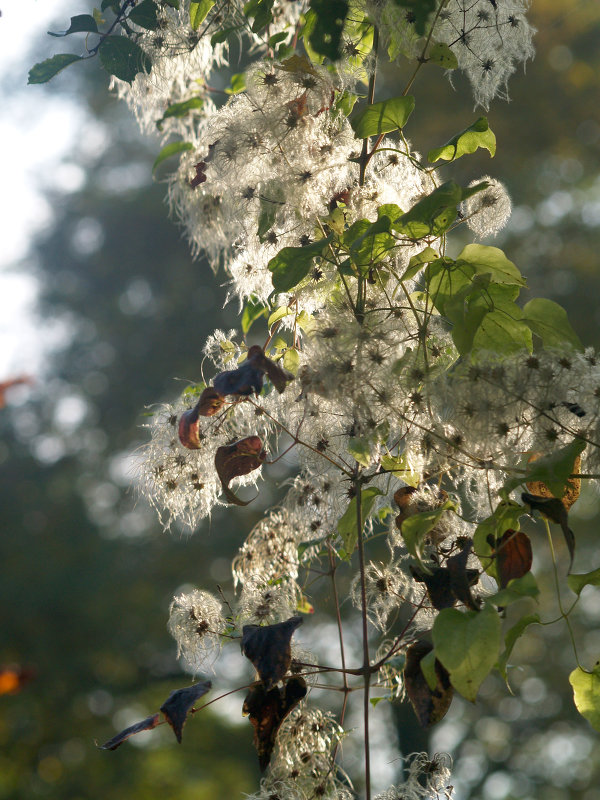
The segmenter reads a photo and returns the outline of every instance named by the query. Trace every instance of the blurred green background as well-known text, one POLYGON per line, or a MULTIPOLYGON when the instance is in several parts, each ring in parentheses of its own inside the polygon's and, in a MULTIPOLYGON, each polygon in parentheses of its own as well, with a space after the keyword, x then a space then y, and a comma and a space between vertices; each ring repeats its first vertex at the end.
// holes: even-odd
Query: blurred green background
MULTIPOLYGON (((225 277, 192 260, 164 206, 165 186, 151 180, 151 164, 161 145, 141 139, 126 108, 110 95, 97 63, 67 72, 46 88, 11 86, 11 91, 62 93, 76 99, 102 133, 95 147, 76 149, 67 160, 86 171, 83 185, 71 192, 50 191, 52 222, 32 243, 29 256, 20 268, 36 276, 41 286, 39 319, 67 324, 68 344, 52 353, 32 396, 0 411, 0 664, 18 663, 35 669, 35 678, 18 694, 0 696, 0 800, 55 799, 214 800, 254 791, 259 781, 249 726, 232 703, 224 714, 211 709, 189 721, 181 747, 163 727, 108 754, 94 745, 157 709, 171 690, 190 683, 179 669, 166 623, 171 596, 183 585, 228 585, 228 562, 261 510, 219 512, 193 536, 176 530, 164 534, 153 512, 131 490, 130 455, 145 439, 146 406, 173 398, 187 382, 198 378, 204 338, 215 328, 235 325, 237 308, 223 307, 225 277)), ((497 102, 487 115, 499 142, 495 160, 480 154, 463 159, 445 173, 465 182, 489 173, 505 182, 516 206, 511 224, 496 241, 527 277, 531 290, 564 304, 583 342, 600 346, 600 308, 600 7, 597 0, 534 0, 530 18, 538 29, 536 59, 510 81, 511 103, 497 102)), ((431 747, 453 753, 458 798, 600 800, 600 748, 597 734, 573 710, 567 677, 575 662, 562 626, 536 630, 516 649, 511 695, 497 678, 487 680, 477 707, 456 700, 446 720, 431 733, 431 747)), ((480 116, 459 77, 453 91, 436 68, 424 69, 414 89, 418 105, 406 131, 416 148, 426 153, 480 116)), ((579 550, 576 572, 598 565, 598 495, 588 490, 571 512, 579 550)), ((576 622, 582 660, 589 666, 600 656, 600 603, 596 590, 587 589, 576 622)), ((395 710, 400 745, 405 754, 427 743, 406 705, 395 710)), ((538 533, 535 568, 542 588, 552 595, 548 558, 538 533)), ((388 70, 378 84, 381 95, 394 93, 394 79, 388 70)), ((43 41, 23 67, 45 57, 43 41)))

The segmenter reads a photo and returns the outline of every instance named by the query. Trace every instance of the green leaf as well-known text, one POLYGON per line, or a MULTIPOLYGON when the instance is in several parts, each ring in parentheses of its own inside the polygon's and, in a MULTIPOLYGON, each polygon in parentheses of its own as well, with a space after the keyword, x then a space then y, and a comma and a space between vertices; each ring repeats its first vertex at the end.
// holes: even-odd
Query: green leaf
POLYGON ((158 26, 157 7, 154 0, 142 0, 142 2, 135 6, 128 16, 127 20, 142 28, 150 30, 156 30, 158 26))
POLYGON ((350 437, 347 449, 357 462, 366 467, 369 467, 371 460, 371 447, 367 437, 350 437))
POLYGON ((176 154, 193 149, 193 145, 191 142, 177 141, 166 145, 161 149, 153 164, 152 169, 153 173, 159 165, 165 160, 176 154))
POLYGON ((315 325, 315 320, 313 316, 309 314, 303 309, 296 317, 296 322, 297 326, 301 328, 306 334, 310 335, 314 329, 315 325))
POLYGON ((506 670, 507 664, 513 649, 516 642, 524 632, 529 625, 542 622, 538 614, 533 614, 521 617, 516 624, 509 629, 504 639, 504 650, 498 660, 498 668, 505 681, 507 680, 507 674, 506 670))
POLYGON ((600 731, 600 662, 597 662, 592 672, 586 672, 578 666, 569 676, 569 680, 573 689, 575 706, 579 712, 592 726, 595 730, 600 731))
POLYGON ((439 160, 454 161, 466 154, 471 154, 481 147, 487 149, 493 158, 496 151, 496 137, 489 127, 487 117, 481 117, 469 127, 457 134, 441 147, 430 150, 427 157, 429 162, 433 163, 439 160))
POLYGON ((369 701, 374 709, 381 701, 390 699, 389 696, 378 696, 374 697, 370 697, 369 701))
POLYGON ((260 212, 258 222, 257 234, 261 242, 264 242, 264 238, 275 222, 277 213, 285 202, 285 196, 282 188, 273 182, 269 182, 261 191, 260 204, 260 212))
POLYGON ((507 258, 502 250, 495 247, 477 244, 468 244, 457 257, 456 262, 459 268, 467 265, 473 268, 473 274, 489 274, 493 283, 526 287, 526 282, 516 265, 507 258))
POLYGON ((531 350, 532 342, 529 328, 522 320, 523 311, 514 302, 524 281, 518 270, 499 249, 477 245, 468 245, 456 260, 441 258, 433 262, 426 268, 425 277, 429 294, 435 306, 453 325, 452 338, 461 355, 483 351, 494 351, 506 356, 523 348, 531 350))
MULTIPOLYGON (((357 499, 355 496, 350 502, 348 507, 338 523, 338 532, 343 541, 346 553, 349 558, 355 550, 358 539, 357 520, 357 499)), ((370 515, 377 496, 384 494, 377 487, 369 487, 361 491, 361 501, 362 515, 363 523, 370 515)))
POLYGON ((272 312, 268 319, 267 325, 269 329, 277 322, 285 317, 291 313, 290 309, 286 306, 281 306, 272 312))
POLYGON ((248 19, 252 18, 253 20, 251 27, 252 32, 258 33, 268 26, 273 20, 272 11, 274 0, 251 0, 245 4, 243 9, 244 13, 248 19))
POLYGON ((173 118, 182 118, 192 111, 202 109, 204 102, 200 97, 195 97, 187 100, 175 103, 169 106, 160 119, 156 123, 158 130, 162 130, 164 126, 163 124, 166 119, 173 118))
MULTIPOLYGON (((475 333, 470 350, 472 354, 494 352, 499 355, 506 356, 525 350, 532 352, 531 330, 519 319, 522 310, 514 303, 505 303, 500 309, 495 298, 494 303, 499 310, 494 310, 485 315, 475 333)), ((492 291, 497 292, 498 288, 492 291)))
POLYGON ((180 0, 164 0, 165 4, 175 9, 179 10, 180 6, 180 0))
POLYGON ((197 30, 215 4, 215 0, 200 0, 200 2, 191 2, 189 13, 191 26, 193 30, 197 30))
POLYGON ((245 72, 233 74, 231 77, 230 87, 225 90, 227 94, 233 95, 238 94, 242 92, 246 89, 246 77, 245 72))
POLYGON ((298 372, 300 361, 300 357, 297 349, 293 348, 290 348, 285 351, 283 358, 283 367, 296 376, 298 372))
POLYGON ((81 57, 71 54, 58 54, 35 65, 30 69, 28 79, 28 84, 39 84, 47 82, 67 66, 81 60, 81 57))
POLYGON ((600 567, 590 572, 582 574, 571 574, 567 576, 567 582, 570 589, 575 593, 579 595, 585 586, 589 585, 596 586, 600 586, 600 567))
POLYGON ((415 100, 413 96, 407 95, 369 105, 350 121, 357 138, 365 138, 370 136, 394 131, 403 128, 415 107, 415 100))
POLYGON ((421 36, 425 35, 430 16, 435 9, 437 4, 437 0, 394 0, 396 4, 409 10, 413 15, 415 31, 421 36))
POLYGON ((153 62, 140 46, 124 36, 107 36, 100 45, 99 52, 100 61, 107 72, 126 82, 131 83, 139 72, 150 72, 153 62))
POLYGON ((539 596, 539 590, 535 578, 531 572, 528 572, 521 577, 510 580, 505 588, 502 589, 487 599, 491 603, 497 606, 503 607, 511 604, 526 597, 533 598, 539 596))
MULTIPOLYGON (((388 216, 382 216, 375 222, 368 225, 361 234, 352 243, 350 247, 350 255, 353 263, 364 270, 381 261, 385 254, 396 246, 394 238, 390 235, 391 221, 388 216)), ((345 235, 344 239, 345 243, 347 239, 345 235)), ((359 223, 364 222, 359 219, 359 223)))
POLYGON ((452 50, 446 43, 438 42, 432 46, 427 55, 428 62, 435 64, 445 69, 452 70, 456 69, 458 66, 458 61, 456 56, 452 50))
POLYGON ((233 35, 238 33, 243 28, 239 25, 234 25, 216 32, 211 36, 211 46, 215 47, 214 46, 225 41, 233 35))
POLYGON ((496 663, 501 643, 501 623, 499 615, 491 605, 485 605, 480 612, 471 611, 463 612, 456 609, 448 608, 440 611, 433 625, 432 634, 436 657, 449 672, 450 680, 455 689, 468 700, 475 701, 479 687, 496 663))
POLYGON ((443 515, 448 511, 457 509, 455 503, 450 500, 446 500, 443 505, 433 510, 421 512, 410 516, 403 520, 401 526, 401 533, 404 539, 408 552, 416 558, 423 569, 428 571, 426 566, 422 562, 422 552, 421 548, 424 540, 427 535, 435 526, 443 515))
POLYGON ((71 17, 69 27, 66 31, 54 32, 48 31, 48 34, 54 37, 63 37, 74 33, 85 32, 98 33, 98 29, 96 20, 93 15, 84 14, 71 17))
POLYGON ((268 311, 268 306, 253 296, 251 296, 246 303, 244 307, 241 319, 241 325, 244 335, 248 333, 254 322, 261 317, 266 316, 268 311))
POLYGON ((355 105, 359 98, 359 95, 346 91, 342 91, 337 97, 334 107, 336 110, 340 111, 347 117, 350 115, 355 105))
POLYGON ((411 209, 400 217, 394 224, 394 229, 416 240, 431 235, 440 236, 450 227, 457 217, 457 207, 462 201, 486 188, 489 184, 484 181, 472 187, 462 188, 453 181, 448 181, 435 189, 432 193, 416 203, 411 209))
POLYGON ((499 581, 495 567, 495 560, 492 555, 497 542, 508 529, 519 530, 519 519, 527 512, 524 507, 511 501, 501 501, 491 515, 478 524, 473 537, 473 545, 474 553, 478 557, 485 572, 499 581))
POLYGON ((268 262, 268 268, 271 272, 274 289, 279 292, 288 292, 307 276, 314 258, 321 254, 326 245, 333 239, 332 235, 308 245, 301 247, 285 247, 273 258, 268 262))
POLYGON ((534 298, 523 307, 524 321, 531 329, 533 333, 541 338, 544 347, 556 347, 563 348, 567 346, 579 351, 583 351, 583 346, 579 338, 569 323, 566 311, 558 304, 550 300, 542 298, 534 298))
POLYGON ((393 474, 398 478, 408 485, 416 489, 421 481, 421 475, 412 471, 409 467, 407 457, 403 454, 398 456, 386 455, 382 456, 380 462, 382 469, 393 474))
POLYGON ((310 0, 310 10, 315 14, 315 20, 307 37, 310 47, 318 54, 326 57, 333 61, 339 60, 341 54, 340 47, 343 27, 349 8, 349 0, 310 0))
POLYGON ((407 268, 401 277, 401 281, 413 279, 423 267, 425 265, 439 258, 439 254, 432 247, 426 247, 425 249, 411 258, 407 268))
POLYGON ((434 649, 433 649, 421 658, 420 665, 421 670, 431 691, 436 691, 438 688, 438 682, 439 680, 435 666, 436 658, 436 654, 434 649))
POLYGON ((548 455, 529 462, 526 475, 521 479, 520 483, 542 482, 548 487, 555 498, 563 497, 569 478, 573 472, 576 459, 582 453, 587 445, 583 440, 576 438, 572 442, 548 455))

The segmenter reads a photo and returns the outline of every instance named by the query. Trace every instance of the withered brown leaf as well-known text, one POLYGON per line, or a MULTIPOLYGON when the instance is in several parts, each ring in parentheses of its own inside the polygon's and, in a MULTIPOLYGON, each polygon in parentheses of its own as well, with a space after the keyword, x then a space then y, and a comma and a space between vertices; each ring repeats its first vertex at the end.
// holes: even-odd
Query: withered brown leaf
POLYGON ((158 712, 143 720, 121 731, 112 738, 103 744, 99 746, 99 749, 110 750, 115 750, 131 736, 140 732, 154 729, 159 723, 160 716, 158 712))
POLYGON ((294 375, 277 364, 267 357, 261 347, 257 345, 253 345, 248 349, 247 359, 250 364, 265 374, 273 384, 278 392, 282 393, 285 389, 288 382, 294 379, 294 375))
POLYGON ((450 683, 449 675, 447 671, 439 661, 435 659, 435 671, 437 679, 436 689, 431 690, 421 669, 421 661, 433 648, 431 644, 423 641, 419 641, 410 646, 406 652, 406 661, 404 671, 404 682, 407 694, 418 720, 422 727, 427 728, 441 720, 447 712, 452 702, 454 690, 450 683))
POLYGON ((223 406, 225 402, 225 397, 212 386, 208 386, 203 391, 196 406, 199 416, 209 417, 214 416, 223 406))
POLYGON ((241 501, 229 488, 229 484, 233 478, 248 474, 261 466, 266 458, 266 452, 263 448, 262 440, 257 436, 249 436, 232 444, 219 447, 215 454, 215 467, 225 495, 230 503, 242 506, 247 505, 249 501, 241 501))
POLYGON ((394 495, 394 500, 400 510, 400 514, 396 518, 396 526, 400 529, 402 523, 407 516, 407 512, 410 502, 411 495, 417 491, 416 487, 406 486, 397 490, 394 495))
POLYGON ((458 552, 447 559, 447 566, 450 578, 450 588, 455 597, 471 610, 479 610, 479 606, 473 597, 470 589, 477 583, 479 576, 477 569, 467 568, 468 558, 472 549, 472 541, 467 538, 462 543, 458 552))
POLYGON ((188 715, 194 704, 198 699, 208 692, 212 685, 210 681, 204 681, 185 688, 173 691, 160 708, 166 720, 172 728, 179 743, 182 741, 182 731, 188 715))
POLYGON ((261 771, 266 769, 270 761, 278 729, 285 718, 306 695, 307 691, 306 683, 302 677, 291 677, 282 688, 277 687, 267 690, 262 682, 253 685, 245 699, 242 711, 243 715, 249 716, 250 721, 254 729, 254 745, 257 752, 261 771))
POLYGON ((505 588, 510 580, 520 578, 530 571, 532 564, 532 550, 530 538, 523 532, 508 529, 498 541, 495 553, 496 557, 496 570, 498 575, 500 588, 505 588))
POLYGON ((302 616, 295 616, 285 621, 266 626, 250 625, 244 625, 242 633, 242 653, 252 662, 267 690, 283 679, 289 669, 291 661, 291 639, 295 631, 303 621, 302 616))

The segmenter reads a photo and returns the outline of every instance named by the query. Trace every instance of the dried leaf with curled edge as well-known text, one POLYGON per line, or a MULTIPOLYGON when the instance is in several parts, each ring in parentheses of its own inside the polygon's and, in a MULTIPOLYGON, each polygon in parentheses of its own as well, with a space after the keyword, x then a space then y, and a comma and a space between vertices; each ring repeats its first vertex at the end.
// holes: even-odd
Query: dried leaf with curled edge
MULTIPOLYGON (((564 494, 560 499, 567 513, 580 495, 581 487, 581 478, 569 478, 566 484, 564 494)), ((555 496, 546 484, 541 481, 533 481, 526 484, 527 488, 532 495, 547 498, 554 498, 555 496)), ((581 456, 577 456, 573 464, 573 473, 577 474, 581 472, 581 456)), ((539 453, 529 458, 529 462, 536 461, 539 457, 539 453)))
POLYGON ((510 580, 520 578, 530 571, 532 564, 532 549, 530 539, 524 532, 508 529, 499 540, 495 551, 496 563, 496 570, 498 575, 500 588, 505 588, 510 580))
POLYGON ((253 684, 243 704, 242 714, 248 716, 254 729, 254 745, 258 755, 260 769, 264 772, 270 761, 278 729, 285 718, 306 695, 307 691, 306 683, 302 677, 291 677, 282 688, 275 687, 268 691, 262 683, 253 684))
POLYGON ((261 466, 266 458, 266 452, 263 448, 262 440, 257 436, 249 436, 230 445, 225 445, 218 448, 215 454, 215 467, 225 495, 230 503, 242 506, 246 505, 251 501, 241 501, 229 488, 229 484, 233 478, 248 474, 261 466))
POLYGON ((295 616, 285 621, 266 626, 248 625, 243 626, 241 650, 244 655, 252 662, 267 690, 282 680, 290 667, 291 659, 291 639, 296 629, 303 623, 303 617, 295 616))
POLYGON ((201 445, 201 438, 199 426, 199 418, 197 406, 182 413, 179 420, 178 431, 179 440, 183 446, 189 449, 199 449, 201 445))
POLYGON ((566 542, 570 557, 569 574, 572 568, 575 549, 575 537, 573 531, 569 528, 568 521, 568 513, 564 505, 561 500, 553 497, 548 498, 526 493, 522 493, 521 498, 523 502, 530 506, 532 510, 538 510, 543 516, 560 525, 566 542))
POLYGON ((154 729, 159 723, 160 716, 158 712, 123 730, 106 742, 98 747, 99 749, 110 750, 115 750, 128 739, 133 735, 145 731, 154 729))
POLYGON ((471 540, 467 538, 462 542, 459 552, 447 559, 447 567, 450 577, 450 588, 455 597, 466 606, 473 610, 479 610, 479 605, 473 597, 470 590, 477 582, 479 578, 479 574, 477 570, 467 568, 468 558, 472 550, 473 545, 471 540))
POLYGON ((285 389, 288 382, 294 379, 294 375, 281 367, 266 356, 261 347, 257 345, 253 345, 248 349, 247 360, 252 366, 266 375, 273 384, 278 392, 282 393, 285 389))
POLYGON ((418 490, 414 487, 408 485, 397 490, 394 495, 394 500, 400 510, 400 514, 396 518, 396 526, 400 529, 402 521, 406 518, 411 496, 413 494, 418 490))
POLYGON ((411 565, 410 570, 415 580, 421 583, 425 583, 427 593, 433 607, 438 610, 454 606, 456 599, 450 588, 450 574, 447 568, 439 567, 430 567, 430 573, 419 570, 417 566, 411 565))
POLYGON ((192 408, 182 413, 179 420, 178 433, 181 444, 188 449, 200 449, 202 438, 200 430, 200 422, 199 417, 210 417, 216 414, 223 406, 226 398, 213 387, 210 386, 205 388, 201 395, 197 404, 192 408))
POLYGON ((437 684, 434 690, 430 688, 421 668, 421 660, 433 650, 432 644, 425 642, 416 642, 407 649, 404 673, 404 683, 407 695, 412 705, 418 720, 422 727, 427 728, 441 720, 447 712, 452 702, 454 691, 450 683, 448 672, 436 658, 435 663, 435 674, 437 678, 437 684))
POLYGON ((182 731, 188 715, 194 704, 198 699, 208 692, 212 685, 210 681, 204 681, 189 687, 173 691, 160 708, 166 720, 172 728, 179 743, 182 741, 182 731))
POLYGON ((261 393, 263 382, 263 372, 247 360, 240 367, 233 370, 224 371, 218 374, 213 381, 214 390, 223 396, 231 395, 242 396, 257 395, 261 393))
POLYGON ((211 417, 215 415, 223 406, 225 402, 225 397, 212 386, 208 386, 203 391, 195 408, 200 416, 211 417))

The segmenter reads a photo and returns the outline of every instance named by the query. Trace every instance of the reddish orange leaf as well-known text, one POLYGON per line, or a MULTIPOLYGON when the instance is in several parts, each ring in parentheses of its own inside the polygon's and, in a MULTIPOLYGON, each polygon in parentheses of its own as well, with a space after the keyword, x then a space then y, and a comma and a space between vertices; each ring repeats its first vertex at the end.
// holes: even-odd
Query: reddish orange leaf
POLYGON ((500 539, 496 551, 496 566, 500 587, 504 588, 510 580, 520 578, 530 571, 532 564, 532 549, 529 537, 524 532, 508 529, 500 539))

